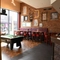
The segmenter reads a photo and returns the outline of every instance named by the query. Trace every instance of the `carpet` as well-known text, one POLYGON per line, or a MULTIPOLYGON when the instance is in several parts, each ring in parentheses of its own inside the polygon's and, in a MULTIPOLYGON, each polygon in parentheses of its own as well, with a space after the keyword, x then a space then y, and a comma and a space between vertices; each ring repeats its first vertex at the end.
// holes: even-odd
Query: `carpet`
POLYGON ((39 45, 31 49, 30 49, 27 51, 11 59, 12 60, 53 60, 53 50, 52 46, 45 44, 39 44, 39 45))

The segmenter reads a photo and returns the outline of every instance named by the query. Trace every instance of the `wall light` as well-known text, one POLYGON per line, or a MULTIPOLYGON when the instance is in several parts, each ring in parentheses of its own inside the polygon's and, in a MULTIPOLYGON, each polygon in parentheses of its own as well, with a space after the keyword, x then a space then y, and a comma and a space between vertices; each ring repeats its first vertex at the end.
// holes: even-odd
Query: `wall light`
POLYGON ((41 23, 39 23, 39 27, 42 27, 44 25, 41 23))

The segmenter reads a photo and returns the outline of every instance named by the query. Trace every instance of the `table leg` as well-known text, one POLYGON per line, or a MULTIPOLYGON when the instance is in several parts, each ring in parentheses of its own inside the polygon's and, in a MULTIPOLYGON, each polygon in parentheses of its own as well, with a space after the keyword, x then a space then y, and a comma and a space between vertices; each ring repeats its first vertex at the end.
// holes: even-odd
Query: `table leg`
POLYGON ((7 42, 7 48, 9 48, 8 44, 9 45, 7 42))
POLYGON ((21 42, 18 41, 16 44, 17 44, 17 47, 18 45, 20 49, 21 47, 21 42))
POLYGON ((15 43, 11 42, 10 45, 10 50, 13 50, 13 44, 15 43))
POLYGON ((20 49, 21 47, 21 41, 20 43, 20 49))

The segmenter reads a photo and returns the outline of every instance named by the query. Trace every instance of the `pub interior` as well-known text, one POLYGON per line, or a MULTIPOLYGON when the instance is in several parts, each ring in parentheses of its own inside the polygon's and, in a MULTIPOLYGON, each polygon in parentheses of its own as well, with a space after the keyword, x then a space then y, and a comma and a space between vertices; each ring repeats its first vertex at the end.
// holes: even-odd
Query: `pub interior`
POLYGON ((0 9, 1 12, 0 13, 1 17, 0 15, 1 18, 0 21, 0 39, 1 37, 0 44, 0 58, 1 58, 0 60, 22 60, 20 59, 24 60, 60 60, 60 56, 59 58, 60 54, 60 3, 59 5, 60 0, 56 0, 52 1, 52 0, 47 1, 47 0, 46 1, 42 0, 43 1, 38 0, 40 1, 35 0, 35 2, 33 1, 30 2, 30 0, 29 1, 27 0, 0 0, 1 1, 0 6, 1 6, 0 9), (19 46, 20 47, 16 49, 16 48, 14 49, 14 45, 16 42, 16 47, 19 46), (17 50, 20 49, 19 52, 20 53, 15 52, 15 50, 17 50), (24 48, 25 46, 26 51, 25 52, 23 46, 24 48), (23 49, 24 52, 20 51, 21 50, 23 49), (26 47, 26 46, 28 46, 27 50, 26 47), (34 44, 34 48, 33 46, 34 44), (37 58, 38 56, 38 59, 37 58))

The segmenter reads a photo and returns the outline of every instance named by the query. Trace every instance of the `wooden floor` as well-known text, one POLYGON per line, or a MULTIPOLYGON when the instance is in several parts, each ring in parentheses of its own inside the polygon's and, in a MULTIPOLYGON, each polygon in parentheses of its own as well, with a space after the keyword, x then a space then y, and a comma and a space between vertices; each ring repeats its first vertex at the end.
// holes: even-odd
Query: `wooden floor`
POLYGON ((11 50, 5 46, 8 44, 2 42, 1 44, 1 48, 2 52, 1 51, 2 55, 2 60, 9 60, 9 59, 14 57, 30 49, 40 44, 40 42, 36 42, 29 40, 24 40, 21 42, 22 48, 18 49, 20 48, 15 46, 17 45, 15 43, 14 46, 13 50, 11 50))

